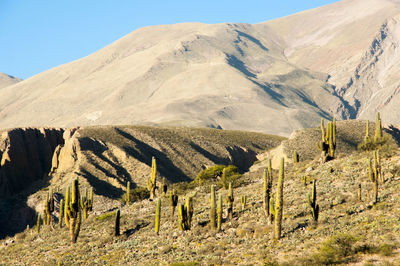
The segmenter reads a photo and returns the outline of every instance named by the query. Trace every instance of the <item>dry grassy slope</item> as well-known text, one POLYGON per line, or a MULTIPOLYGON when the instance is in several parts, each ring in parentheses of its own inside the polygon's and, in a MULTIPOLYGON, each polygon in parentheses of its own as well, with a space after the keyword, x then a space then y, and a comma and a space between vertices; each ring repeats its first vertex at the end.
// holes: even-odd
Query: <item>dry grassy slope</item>
POLYGON ((74 177, 79 176, 83 178, 82 182, 87 183, 94 187, 96 194, 117 198, 121 196, 128 180, 133 184, 145 187, 150 171, 152 155, 156 158, 160 178, 165 177, 167 182, 188 181, 192 180, 200 170, 215 164, 235 164, 243 171, 247 171, 257 158, 257 154, 277 146, 285 138, 258 133, 209 129, 179 128, 132 126, 99 126, 78 129, 71 140, 74 146, 66 142, 65 149, 70 150, 76 150, 75 154, 60 155, 58 169, 56 169, 51 181, 53 186, 65 187, 74 177), (76 160, 70 158, 76 156, 76 160))
MULTIPOLYGON (((0 247, 0 255, 4 264, 18 264, 22 261, 27 264, 103 264, 135 265, 164 264, 175 262, 196 262, 200 264, 226 264, 261 265, 265 263, 276 262, 280 264, 300 265, 323 264, 330 261, 360 265, 388 263, 396 265, 400 262, 399 237, 400 224, 398 216, 400 209, 400 200, 398 192, 400 188, 400 151, 394 147, 390 153, 383 153, 382 165, 386 183, 380 185, 379 196, 380 202, 376 205, 371 204, 371 184, 367 177, 368 153, 355 153, 321 165, 316 160, 307 164, 301 163, 295 167, 289 164, 285 170, 284 195, 283 238, 279 241, 272 241, 272 227, 267 225, 262 210, 262 191, 261 171, 248 173, 242 178, 247 184, 235 189, 234 221, 224 221, 222 232, 216 233, 208 229, 209 201, 208 187, 197 189, 194 205, 193 230, 182 233, 178 230, 177 217, 171 217, 167 198, 162 197, 162 214, 160 236, 154 234, 154 222, 155 203, 146 200, 122 207, 121 229, 124 234, 119 237, 112 237, 113 215, 100 221, 93 213, 83 224, 77 244, 71 245, 68 239, 68 230, 48 227, 43 228, 38 236, 33 229, 16 235, 15 242, 5 247, 0 247), (310 183, 311 179, 317 179, 318 202, 321 211, 318 226, 313 226, 309 209, 306 202, 306 196, 311 188, 310 183), (355 237, 355 242, 343 247, 337 242, 329 248, 319 249, 324 241, 338 234, 355 237), (309 165, 315 169, 307 173, 308 186, 304 188, 301 177, 309 165), (358 201, 355 193, 359 182, 362 186, 362 202, 358 201), (248 204, 244 210, 240 209, 240 200, 241 195, 246 195, 248 204)), ((221 190, 217 192, 226 195, 226 191, 221 190)), ((275 172, 274 186, 275 188, 277 172, 275 172)), ((185 195, 180 195, 181 204, 185 195)))

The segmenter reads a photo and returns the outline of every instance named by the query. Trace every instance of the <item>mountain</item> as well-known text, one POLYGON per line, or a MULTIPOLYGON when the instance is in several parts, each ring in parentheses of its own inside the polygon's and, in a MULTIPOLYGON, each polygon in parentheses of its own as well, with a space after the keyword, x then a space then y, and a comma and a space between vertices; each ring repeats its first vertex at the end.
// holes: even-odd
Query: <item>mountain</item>
POLYGON ((21 81, 21 79, 5 74, 0 72, 0 89, 4 87, 12 85, 21 81))
POLYGON ((284 135, 289 135, 293 130, 317 125, 321 117, 343 119, 360 117, 372 119, 376 111, 380 111, 385 122, 396 122, 395 112, 398 105, 398 83, 396 78, 399 72, 395 64, 397 47, 397 16, 400 12, 400 2, 385 0, 346 0, 279 19, 253 25, 227 23, 212 25, 193 23, 155 26, 138 29, 104 48, 84 58, 46 71, 15 85, 0 89, 0 127, 5 128, 21 126, 70 126, 105 124, 141 124, 203 126, 256 131, 284 135))

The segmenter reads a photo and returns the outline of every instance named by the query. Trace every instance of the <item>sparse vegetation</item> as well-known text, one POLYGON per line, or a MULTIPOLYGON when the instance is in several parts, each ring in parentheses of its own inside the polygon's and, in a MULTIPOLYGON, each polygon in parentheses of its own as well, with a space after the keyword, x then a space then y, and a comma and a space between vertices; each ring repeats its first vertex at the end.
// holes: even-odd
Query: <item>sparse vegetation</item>
MULTIPOLYGON (((0 249, 0 255, 7 265, 17 263, 15 254, 25 257, 27 264, 130 264, 139 262, 148 264, 175 263, 214 264, 255 264, 278 265, 283 264, 316 265, 356 263, 363 264, 398 263, 398 248, 400 228, 397 215, 400 210, 398 202, 400 150, 393 146, 390 154, 381 151, 373 153, 356 153, 339 156, 333 160, 321 165, 317 160, 303 160, 294 166, 290 163, 285 166, 282 162, 278 178, 272 179, 272 169, 269 158, 259 161, 257 170, 252 169, 236 179, 236 187, 229 179, 229 173, 238 173, 237 168, 221 165, 212 166, 199 173, 194 182, 171 184, 168 194, 157 193, 157 202, 146 200, 150 193, 146 188, 137 186, 130 190, 129 196, 131 204, 124 205, 127 196, 123 194, 123 199, 107 206, 100 195, 96 195, 94 212, 81 222, 80 234, 74 245, 70 245, 71 238, 66 227, 41 226, 40 233, 34 233, 38 228, 29 229, 14 237, 15 241, 0 249), (373 205, 375 194, 368 172, 374 179, 379 181, 379 202, 373 205), (223 168, 228 181, 227 190, 223 188, 223 168), (171 209, 161 207, 161 201, 169 200, 171 209), (223 213, 223 198, 227 204, 227 212, 223 213), (312 224, 318 219, 318 227, 312 224), (269 223, 274 217, 275 225, 269 223), (305 186, 315 180, 312 186, 305 186), (217 229, 210 230, 210 226, 217 229)), ((74 195, 80 195, 73 184, 64 197, 65 202, 73 202, 74 195)), ((41 190, 42 200, 50 191, 41 190)), ((70 213, 65 221, 73 224, 70 213)), ((77 197, 83 202, 90 195, 83 197, 77 197)), ((84 210, 84 204, 80 203, 80 210, 84 210)), ((57 208, 52 214, 57 218, 57 208)), ((304 150, 298 149, 300 155, 304 150)), ((315 150, 315 140, 312 147, 315 150)))

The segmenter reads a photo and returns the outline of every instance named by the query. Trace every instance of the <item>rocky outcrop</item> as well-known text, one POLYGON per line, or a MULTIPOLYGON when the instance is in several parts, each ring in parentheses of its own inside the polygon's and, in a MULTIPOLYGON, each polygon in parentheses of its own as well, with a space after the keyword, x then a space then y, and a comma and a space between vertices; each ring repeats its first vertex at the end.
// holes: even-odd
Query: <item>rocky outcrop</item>
POLYGON ((18 128, 2 132, 0 139, 0 198, 5 198, 24 189, 31 183, 41 178, 49 173, 51 166, 53 153, 57 146, 64 144, 63 133, 64 129, 38 128, 18 128))

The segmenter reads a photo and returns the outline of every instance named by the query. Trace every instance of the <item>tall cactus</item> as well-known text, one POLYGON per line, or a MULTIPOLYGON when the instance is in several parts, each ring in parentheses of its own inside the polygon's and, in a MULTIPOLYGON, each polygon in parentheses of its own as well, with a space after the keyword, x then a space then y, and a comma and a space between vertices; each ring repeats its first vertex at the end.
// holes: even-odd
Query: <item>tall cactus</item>
POLYGON ((369 130, 369 120, 367 120, 366 123, 365 135, 364 140, 365 142, 369 142, 370 141, 369 130))
POLYGON ((318 221, 319 213, 319 205, 316 203, 317 199, 316 182, 316 180, 313 181, 313 186, 311 194, 312 195, 308 194, 308 204, 311 209, 312 215, 313 218, 316 223, 318 221))
POLYGON ((242 195, 241 198, 242 211, 243 209, 244 211, 247 202, 247 198, 246 195, 242 195))
POLYGON ((79 234, 82 216, 80 208, 80 202, 79 204, 80 197, 78 179, 74 179, 72 183, 71 194, 70 202, 69 202, 67 210, 65 214, 65 215, 69 217, 69 224, 71 240, 72 243, 76 243, 79 234))
POLYGON ((166 195, 168 188, 165 178, 166 177, 163 177, 162 182, 162 189, 163 195, 166 195))
POLYGON ((276 195, 275 206, 275 219, 274 234, 274 238, 278 240, 281 238, 282 225, 283 205, 283 194, 284 174, 284 158, 281 158, 281 162, 280 166, 278 183, 276 195))
POLYGON ((190 228, 187 215, 187 211, 185 205, 181 204, 178 208, 178 214, 179 220, 178 218, 179 223, 179 227, 181 231, 187 230, 191 229, 190 228))
POLYGON ((377 142, 381 140, 382 138, 382 124, 380 116, 380 115, 379 111, 376 115, 376 121, 375 130, 374 141, 377 142))
POLYGON ((175 209, 178 203, 178 194, 177 196, 176 191, 174 188, 171 192, 170 190, 170 199, 171 213, 171 217, 173 217, 175 212, 175 209))
POLYGON ((213 229, 215 229, 217 225, 216 220, 217 209, 216 208, 215 188, 215 185, 211 185, 211 191, 210 200, 211 204, 210 215, 210 227, 213 229))
POLYGON ((193 204, 193 197, 191 196, 187 196, 186 198, 185 207, 187 220, 188 228, 190 231, 192 221, 193 213, 194 213, 193 204))
POLYGON ((226 170, 226 166, 224 169, 223 167, 221 180, 222 186, 225 190, 226 189, 227 181, 226 170))
POLYGON ((223 209, 222 194, 219 194, 218 202, 217 217, 217 230, 220 231, 221 231, 222 227, 221 228, 222 224, 222 219, 223 209))
POLYGON ((114 232, 114 236, 119 236, 120 234, 120 210, 118 209, 116 213, 115 220, 114 232))
POLYGON ((54 209, 54 197, 52 189, 50 189, 44 202, 44 220, 44 224, 49 225, 52 223, 52 218, 51 214, 53 213, 54 209))
POLYGON ((318 143, 318 147, 321 151, 322 163, 326 162, 335 158, 336 142, 336 121, 334 118, 333 122, 329 122, 327 126, 326 133, 325 135, 324 121, 325 120, 321 119, 321 137, 322 141, 318 143))
POLYGON ((232 184, 230 181, 229 186, 228 195, 226 199, 226 201, 228 205, 228 216, 229 220, 232 220, 233 216, 233 204, 234 200, 232 184))
POLYGON ((264 212, 267 218, 269 218, 270 214, 270 202, 272 191, 272 178, 273 180, 272 171, 272 166, 271 159, 269 159, 267 169, 264 170, 264 174, 263 177, 264 181, 263 192, 263 204, 264 212))
POLYGON ((147 182, 147 187, 150 193, 150 199, 153 200, 155 196, 155 191, 157 186, 156 185, 156 179, 157 171, 156 160, 153 156, 152 159, 152 164, 151 171, 151 175, 147 182))
POLYGON ((155 231, 158 236, 159 233, 160 226, 161 212, 161 198, 158 198, 157 202, 155 218, 155 231))
POLYGON ((296 150, 295 152, 294 150, 293 155, 293 164, 295 164, 299 162, 299 156, 296 150))
POLYGON ((64 199, 61 199, 59 209, 59 227, 62 228, 62 224, 64 211, 64 199))
POLYGON ((373 193, 374 197, 373 202, 376 203, 378 202, 378 184, 380 179, 382 179, 381 175, 382 176, 380 163, 379 152, 378 154, 376 150, 373 153, 373 164, 369 158, 369 163, 368 167, 369 177, 370 180, 373 184, 373 193))
POLYGON ((126 205, 128 205, 129 207, 130 203, 130 181, 127 182, 126 197, 126 205))
POLYGON ((67 187, 65 196, 64 213, 65 223, 68 228, 70 227, 70 222, 69 224, 70 217, 70 213, 68 211, 70 203, 70 187, 67 187))
POLYGON ((38 213, 37 216, 37 233, 39 234, 40 231, 41 219, 40 213, 38 213))
POLYGON ((88 188, 85 189, 85 193, 84 197, 82 194, 79 204, 80 202, 80 207, 83 214, 83 218, 86 219, 87 219, 89 208, 89 201, 88 188))

